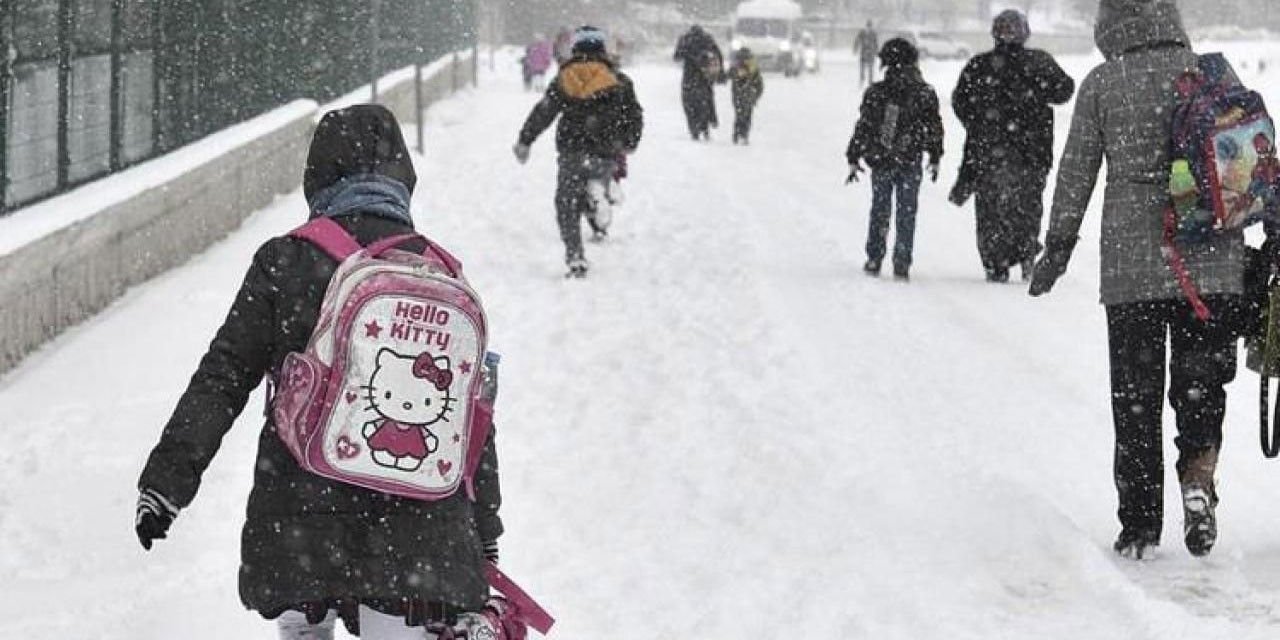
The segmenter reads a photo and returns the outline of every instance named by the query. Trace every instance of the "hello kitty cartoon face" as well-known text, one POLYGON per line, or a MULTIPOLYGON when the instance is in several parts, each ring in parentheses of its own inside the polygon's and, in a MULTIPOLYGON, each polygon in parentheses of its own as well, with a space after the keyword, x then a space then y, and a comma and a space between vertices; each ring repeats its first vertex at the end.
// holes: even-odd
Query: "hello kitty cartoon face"
POLYGON ((416 356, 401 355, 388 348, 382 348, 376 356, 376 366, 369 383, 365 388, 370 407, 382 417, 401 424, 423 426, 433 424, 439 421, 448 421, 447 414, 453 410, 452 405, 455 401, 449 392, 453 377, 448 356, 435 357, 425 352, 416 356))

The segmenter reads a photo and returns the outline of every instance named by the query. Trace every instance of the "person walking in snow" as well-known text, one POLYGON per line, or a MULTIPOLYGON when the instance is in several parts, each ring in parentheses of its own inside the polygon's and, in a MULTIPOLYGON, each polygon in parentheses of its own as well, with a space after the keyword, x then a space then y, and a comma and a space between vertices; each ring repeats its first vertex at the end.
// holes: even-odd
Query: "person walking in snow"
POLYGON ((524 55, 521 60, 525 90, 533 90, 542 91, 545 77, 554 61, 553 44, 540 34, 535 36, 534 41, 526 47, 524 55))
POLYGON ((856 34, 853 46, 854 55, 859 61, 859 71, 860 87, 865 87, 869 83, 875 82, 875 66, 877 57, 880 50, 879 39, 872 22, 868 20, 865 27, 856 34))
POLYGON ((691 137, 695 140, 709 140, 709 129, 719 127, 715 102, 714 85, 722 80, 724 73, 722 52, 711 35, 698 25, 694 25, 679 39, 673 58, 683 64, 682 85, 682 103, 691 137))
MULTIPOLYGON (((366 638, 427 638, 423 625, 447 624, 485 606, 488 593, 483 564, 497 558, 497 541, 503 529, 497 510, 501 501, 494 440, 485 443, 482 463, 476 473, 474 502, 463 492, 435 502, 405 498, 328 479, 301 467, 276 433, 271 417, 262 427, 242 537, 239 591, 244 606, 277 621, 282 639, 331 638, 336 617, 366 638)), ((338 263, 319 247, 303 239, 287 236, 268 240, 254 256, 235 301, 174 410, 140 476, 135 530, 144 549, 165 536, 179 513, 194 500, 204 471, 265 373, 280 371, 286 354, 304 351, 315 327, 326 290, 338 263)), ((329 217, 362 244, 415 231, 408 203, 417 178, 395 117, 381 105, 358 105, 325 114, 313 135, 302 183, 312 218, 329 217)), ((405 249, 425 251, 427 242, 419 237, 405 242, 405 249)))
POLYGON ((1030 33, 1026 17, 1016 10, 1007 10, 996 17, 992 26, 995 48, 969 60, 952 95, 953 109, 968 133, 958 183, 952 191, 952 200, 963 203, 971 193, 976 195, 977 245, 988 282, 1007 282, 1011 265, 1021 265, 1023 279, 1029 279, 1034 259, 1040 252, 1039 238, 1043 216, 1043 193, 1052 163, 1054 122, 1053 105, 1068 102, 1074 91, 1074 82, 1047 52, 1024 47, 1030 33))
POLYGON ((572 58, 567 61, 525 121, 513 151, 521 164, 528 161, 531 144, 559 117, 556 139, 559 170, 555 200, 556 212, 570 277, 584 277, 588 268, 581 236, 581 216, 586 215, 597 237, 603 237, 605 229, 594 220, 595 200, 589 190, 589 183, 607 184, 617 170, 617 157, 635 152, 643 132, 643 111, 636 98, 631 80, 613 65, 606 50, 604 32, 592 27, 582 27, 575 32, 572 58))
POLYGON ((872 85, 864 95, 858 122, 846 153, 850 171, 849 181, 857 180, 863 160, 871 167, 873 197, 866 248, 867 259, 863 270, 870 275, 879 275, 885 252, 894 196, 897 201, 896 234, 893 256, 894 277, 908 280, 912 257, 919 189, 922 181, 921 161, 924 154, 928 154, 928 169, 931 180, 936 182, 943 149, 943 129, 936 92, 923 79, 917 65, 919 52, 906 39, 894 38, 886 42, 879 55, 885 71, 885 79, 872 85))
POLYGON ((1170 375, 1169 400, 1176 414, 1177 476, 1181 486, 1185 545, 1194 556, 1208 554, 1217 538, 1215 475, 1226 403, 1225 385, 1234 379, 1236 370, 1236 334, 1227 319, 1243 291, 1244 241, 1240 231, 1219 233, 1211 240, 1184 247, 1182 259, 1213 315, 1208 321, 1199 321, 1162 253, 1165 209, 1169 206, 1170 133, 1176 96, 1171 88, 1178 75, 1197 65, 1174 0, 1100 0, 1094 39, 1106 60, 1084 79, 1060 165, 1043 255, 1035 265, 1029 293, 1035 297, 1049 292, 1067 267, 1104 158, 1108 173, 1101 232, 1101 300, 1106 309, 1111 377, 1111 403, 1116 437, 1114 473, 1119 502, 1120 531, 1113 548, 1125 558, 1145 559, 1160 542, 1163 517, 1162 395, 1167 361, 1170 375))
POLYGON ((733 53, 733 64, 729 72, 731 83, 731 91, 735 114, 733 143, 748 144, 752 122, 753 111, 764 90, 764 82, 756 60, 750 49, 744 47, 733 53))

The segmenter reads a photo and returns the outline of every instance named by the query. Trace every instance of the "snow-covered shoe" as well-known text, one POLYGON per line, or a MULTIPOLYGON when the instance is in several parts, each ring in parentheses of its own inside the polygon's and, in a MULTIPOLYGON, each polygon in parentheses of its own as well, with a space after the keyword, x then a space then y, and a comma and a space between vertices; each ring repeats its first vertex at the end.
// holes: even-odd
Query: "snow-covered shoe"
POLYGON ((1021 277, 1024 282, 1028 282, 1031 279, 1035 264, 1033 259, 1028 258, 1020 262, 1021 273, 1021 277))
POLYGON ((1154 536, 1148 533, 1133 533, 1123 530, 1112 547, 1120 557, 1137 561, 1154 559, 1155 553, 1159 543, 1158 536, 1154 536))
POLYGON ((568 261, 568 270, 565 277, 568 278, 585 278, 588 271, 588 264, 586 260, 582 258, 577 258, 568 261))
POLYGON ((1190 484, 1182 486, 1182 493, 1184 516, 1184 541, 1189 552, 1194 556, 1205 556, 1210 552, 1216 541, 1217 531, 1212 491, 1196 484, 1190 484))
POLYGON ((874 276, 878 276, 881 269, 881 261, 873 259, 868 259, 864 264, 863 269, 864 273, 874 276))
POLYGON ((986 281, 993 283, 1004 283, 1008 282, 1009 276, 1009 272, 1007 268, 995 268, 986 270, 986 281))
POLYGON ((896 280, 904 282, 909 281, 909 267, 901 265, 895 265, 893 271, 893 275, 896 280))

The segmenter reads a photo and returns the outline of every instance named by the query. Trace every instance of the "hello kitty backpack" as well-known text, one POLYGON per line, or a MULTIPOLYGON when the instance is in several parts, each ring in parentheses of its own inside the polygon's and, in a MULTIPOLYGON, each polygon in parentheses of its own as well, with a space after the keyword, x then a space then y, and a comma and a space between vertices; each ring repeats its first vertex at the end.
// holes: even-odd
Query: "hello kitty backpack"
POLYGON ((327 288, 317 324, 304 352, 289 353, 274 378, 275 394, 269 406, 278 435, 303 468, 330 479, 396 495, 429 501, 449 497, 461 488, 474 498, 472 479, 491 428, 492 399, 481 398, 482 365, 486 351, 486 318, 479 298, 462 277, 460 262, 430 241, 422 255, 395 248, 411 240, 426 240, 415 234, 390 237, 363 247, 334 220, 319 217, 289 234, 312 243, 340 262, 327 288))

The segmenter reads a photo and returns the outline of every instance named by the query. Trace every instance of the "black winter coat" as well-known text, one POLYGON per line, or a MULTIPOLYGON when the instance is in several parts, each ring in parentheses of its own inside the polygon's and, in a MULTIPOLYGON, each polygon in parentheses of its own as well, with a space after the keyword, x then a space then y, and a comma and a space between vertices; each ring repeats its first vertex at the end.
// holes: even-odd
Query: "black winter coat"
POLYGON ((1047 52, 1015 45, 999 45, 992 51, 975 56, 963 70, 952 97, 952 107, 967 131, 966 160, 978 174, 995 167, 988 161, 1002 155, 998 150, 1007 149, 1046 172, 1052 166, 1054 119, 1052 105, 1066 103, 1073 95, 1075 84, 1047 52))
POLYGON ((723 73, 723 54, 712 36, 702 29, 692 29, 679 38, 673 59, 683 63, 683 86, 687 89, 693 84, 710 84, 721 80, 723 73))
POLYGON ((560 154, 583 154, 611 158, 623 153, 633 152, 638 146, 643 132, 643 110, 636 98, 631 80, 606 59, 579 55, 562 67, 542 98, 528 116, 519 135, 519 143, 529 145, 559 117, 556 140, 557 150, 560 154))
MULTIPOLYGON (((269 418, 262 428, 242 538, 239 596, 244 604, 270 618, 303 604, 357 599, 389 613, 409 613, 404 602, 477 610, 488 594, 483 572, 482 541, 496 540, 503 530, 497 511, 501 501, 494 441, 488 441, 476 478, 477 500, 474 504, 462 493, 436 503, 411 500, 324 479, 302 469, 282 444, 269 418)), ((234 302, 140 474, 139 486, 155 489, 183 508, 194 500, 203 473, 253 391, 268 372, 278 370, 287 352, 304 350, 317 320, 322 299, 337 263, 307 241, 285 237, 269 240, 256 253, 234 302)), ((305 182, 309 195, 348 174, 372 172, 413 183, 412 168, 397 125, 361 119, 359 107, 335 118, 326 117, 317 130, 305 182), (358 135, 365 144, 344 147, 339 137, 358 135)), ((413 230, 405 223, 371 215, 356 214, 335 219, 363 244, 413 230)), ((405 249, 424 249, 420 240, 405 244, 405 249)))
POLYGON ((931 163, 939 161, 943 153, 943 129, 938 98, 932 87, 924 82, 917 67, 889 67, 884 80, 875 83, 865 92, 857 125, 846 152, 846 160, 852 165, 863 159, 873 169, 886 169, 919 166, 923 154, 928 154, 931 163))

